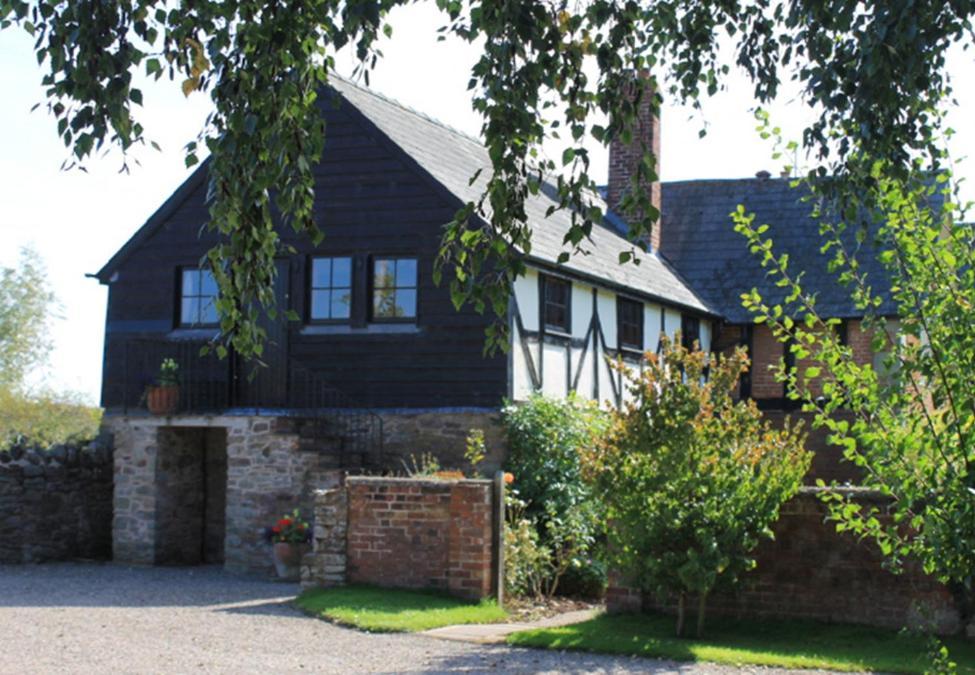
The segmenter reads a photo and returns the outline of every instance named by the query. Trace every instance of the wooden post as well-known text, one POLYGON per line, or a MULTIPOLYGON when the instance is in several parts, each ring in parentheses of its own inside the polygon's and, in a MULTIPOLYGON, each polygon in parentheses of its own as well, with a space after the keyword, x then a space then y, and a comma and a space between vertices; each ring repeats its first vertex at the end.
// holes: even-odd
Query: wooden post
POLYGON ((492 584, 495 597, 499 606, 503 606, 504 598, 504 539, 505 517, 505 484, 503 471, 497 471, 493 483, 493 511, 492 534, 492 584))

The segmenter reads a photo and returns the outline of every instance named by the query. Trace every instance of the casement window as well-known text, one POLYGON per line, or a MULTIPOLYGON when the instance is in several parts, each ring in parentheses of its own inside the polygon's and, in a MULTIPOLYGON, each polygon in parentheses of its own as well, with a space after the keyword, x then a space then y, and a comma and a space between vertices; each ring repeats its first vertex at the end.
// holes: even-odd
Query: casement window
POLYGON ((310 305, 309 318, 313 321, 348 321, 351 314, 352 282, 352 272, 351 257, 317 257, 312 259, 310 282, 310 305))
POLYGON ((545 330, 559 332, 567 334, 571 333, 571 317, 570 313, 571 293, 571 281, 545 275, 541 275, 541 313, 545 330))
POLYGON ((698 348, 700 348, 699 342, 700 338, 700 318, 683 315, 681 321, 681 340, 682 344, 686 349, 690 350, 694 349, 695 343, 698 343, 698 348))
POLYGON ((378 321, 390 321, 416 319, 417 314, 417 260, 413 258, 376 258, 373 262, 372 291, 372 319, 378 321))
POLYGON ((218 292, 217 285, 211 271, 197 268, 183 268, 180 272, 180 307, 179 324, 183 327, 211 327, 220 324, 215 302, 218 292))
POLYGON ((644 337, 643 333, 644 325, 644 306, 642 302, 617 296, 617 326, 619 347, 622 349, 643 350, 644 337))

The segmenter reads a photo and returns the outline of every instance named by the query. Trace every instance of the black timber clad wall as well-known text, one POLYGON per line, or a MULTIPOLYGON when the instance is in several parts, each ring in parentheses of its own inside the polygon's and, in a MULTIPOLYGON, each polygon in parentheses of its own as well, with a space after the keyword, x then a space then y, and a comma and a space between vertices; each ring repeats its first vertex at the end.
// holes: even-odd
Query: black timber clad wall
MULTIPOLYGON (((506 392, 506 358, 482 356, 486 318, 469 309, 454 311, 447 288, 433 285, 432 272, 443 224, 451 219, 457 207, 355 111, 326 105, 327 135, 325 158, 316 170, 318 176, 316 213, 326 237, 319 247, 287 230, 281 237, 299 251, 290 261, 290 307, 304 318, 309 255, 391 254, 415 255, 419 258, 418 333, 410 334, 309 335, 302 332, 303 324, 293 323, 289 329, 291 358, 349 396, 354 404, 375 407, 497 406, 506 392)), ((121 264, 109 294, 102 404, 109 408, 121 405, 123 386, 123 341, 134 336, 164 336, 173 329, 176 317, 176 267, 195 265, 216 237, 200 230, 207 217, 205 184, 198 187, 153 236, 148 239, 121 264)), ((368 262, 364 256, 356 260, 363 275, 368 262)), ((369 298, 355 297, 360 304, 369 298)))

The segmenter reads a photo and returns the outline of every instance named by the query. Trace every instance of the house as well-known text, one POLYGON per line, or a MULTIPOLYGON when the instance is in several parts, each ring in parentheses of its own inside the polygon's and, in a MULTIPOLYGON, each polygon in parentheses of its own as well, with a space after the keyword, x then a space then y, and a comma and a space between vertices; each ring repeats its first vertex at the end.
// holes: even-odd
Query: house
MULTIPOLYGON (((791 250, 825 281, 825 262, 815 256, 816 228, 798 194, 785 181, 765 176, 749 180, 675 183, 651 187, 663 202, 663 221, 640 265, 619 265, 618 254, 631 248, 624 236, 625 224, 613 214, 593 230, 588 253, 557 264, 569 216, 559 211, 546 219, 549 198, 540 193, 526 205, 534 231, 528 274, 514 284, 510 314, 511 344, 507 354, 483 354, 484 329, 492 318, 465 308, 455 312, 446 289, 431 279, 442 227, 462 204, 479 196, 479 187, 468 182, 477 169, 490 165, 485 148, 476 140, 348 81, 335 78, 322 106, 328 129, 324 159, 317 167, 317 218, 326 238, 319 246, 283 230, 280 236, 298 252, 279 259, 275 293, 280 306, 295 310, 301 321, 264 318, 269 340, 264 369, 199 351, 217 333, 213 279, 198 263, 217 238, 205 229, 206 164, 200 166, 96 276, 108 289, 102 402, 115 443, 114 553, 117 559, 148 563, 222 561, 231 570, 257 570, 268 566, 259 528, 298 503, 308 508, 310 491, 336 482, 339 470, 394 465, 414 452, 435 451, 446 464, 459 463, 468 429, 487 429, 495 465, 501 457, 495 418, 503 398, 520 400, 536 389, 559 397, 570 392, 619 405, 625 395, 620 376, 609 367, 606 356, 638 360, 641 352, 657 349, 661 335, 680 333, 708 351, 747 345, 757 365, 742 390, 769 408, 784 408, 783 392, 764 367, 781 356, 781 347, 741 309, 739 295, 754 286, 770 286, 739 235, 732 231, 728 214, 742 201, 783 231, 775 242, 791 250), (180 363, 180 407, 172 416, 148 416, 140 400, 164 357, 180 363)), ((637 156, 619 143, 611 149, 609 200, 617 199, 637 156)), ((830 312, 847 321, 847 338, 863 350, 856 313, 838 292, 830 312)), ((641 127, 659 149, 659 126, 645 109, 641 127)))

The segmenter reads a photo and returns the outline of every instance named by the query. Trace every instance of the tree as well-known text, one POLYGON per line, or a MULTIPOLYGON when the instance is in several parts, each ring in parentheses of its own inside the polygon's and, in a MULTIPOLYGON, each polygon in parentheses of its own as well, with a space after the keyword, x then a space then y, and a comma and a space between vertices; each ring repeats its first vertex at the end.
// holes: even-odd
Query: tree
POLYGON ((25 383, 25 376, 44 361, 51 348, 48 323, 55 301, 54 295, 50 289, 43 263, 35 251, 26 247, 21 249, 18 267, 0 268, 0 389, 9 391, 22 389, 25 383))
MULTIPOLYGON (((483 134, 492 164, 481 199, 464 205, 446 229, 438 274, 447 273, 454 300, 505 316, 511 280, 525 271, 521 253, 529 250, 531 230, 523 203, 547 181, 558 196, 558 207, 572 211, 572 225, 565 234, 566 256, 585 250, 587 235, 604 214, 590 177, 586 142, 629 138, 640 94, 632 95, 632 73, 651 69, 662 91, 686 103, 719 90, 733 62, 750 75, 758 102, 773 100, 784 76, 802 84, 804 101, 823 112, 802 138, 805 148, 817 154, 811 175, 846 174, 847 163, 859 153, 885 161, 885 171, 904 173, 916 155, 936 163, 941 142, 936 111, 950 88, 944 72, 946 51, 954 42, 972 43, 973 0, 892 0, 878 4, 837 0, 659 0, 592 0, 579 4, 525 0, 507 3, 437 0, 448 33, 485 46, 470 75, 474 109, 483 116, 483 134), (539 150, 543 139, 559 137, 565 149, 558 160, 544 159, 539 150)), ((313 166, 320 158, 326 134, 316 108, 316 93, 326 81, 335 51, 354 48, 366 75, 379 57, 377 38, 392 31, 386 14, 407 0, 304 0, 292 4, 271 0, 201 0, 177 7, 163 0, 108 0, 104 1, 0 0, 0 29, 16 24, 32 35, 58 132, 79 163, 108 143, 123 149, 152 140, 137 119, 143 93, 133 85, 133 72, 177 81, 186 95, 198 91, 209 93, 215 106, 197 140, 186 145, 186 164, 195 164, 200 146, 210 150, 210 226, 225 235, 209 255, 222 294, 218 304, 224 336, 244 355, 260 354, 263 334, 256 322, 259 303, 273 309, 274 257, 280 248, 275 222, 320 238, 312 212, 314 191, 313 166)), ((621 254, 621 263, 636 260, 658 215, 643 186, 657 177, 649 147, 620 210, 630 218, 633 250, 621 254)), ((504 344, 504 323, 499 321, 489 333, 491 345, 504 344)))
POLYGON ((801 373, 779 366, 778 373, 790 396, 814 415, 814 423, 829 430, 831 441, 843 447, 844 456, 863 470, 862 484, 890 497, 886 509, 865 506, 838 493, 825 493, 838 528, 877 542, 895 571, 913 560, 953 590, 964 624, 975 615, 975 385, 975 334, 975 228, 959 220, 948 176, 919 170, 905 180, 888 177, 883 161, 862 163, 874 186, 855 204, 860 208, 821 213, 824 251, 830 251, 838 282, 846 284, 856 306, 865 314, 864 327, 871 333, 874 362, 860 362, 830 327, 838 320, 819 315, 815 297, 804 290, 801 276, 789 267, 787 256, 777 255, 763 225, 755 225, 754 217, 739 206, 736 224, 766 268, 788 292, 785 302, 771 304, 754 291, 745 297, 746 304, 790 349, 796 360, 808 358, 813 365, 801 373), (889 284, 864 274, 863 256, 856 247, 869 236, 889 279, 890 294, 878 290, 889 284), (851 422, 833 414, 842 409, 855 414, 851 422), (884 310, 888 294, 897 308, 884 310), (820 382, 819 391, 809 389, 813 380, 820 382))
POLYGON ((584 466, 598 497, 607 509, 610 560, 628 581, 643 591, 678 598, 677 635, 683 635, 686 597, 694 593, 698 596, 697 633, 703 632, 707 596, 716 586, 734 584, 740 575, 755 566, 753 552, 761 539, 769 537, 782 504, 797 493, 810 462, 800 425, 774 430, 752 401, 734 401, 738 380, 748 363, 742 349, 725 358, 712 357, 665 339, 661 355, 647 353, 642 373, 623 368, 633 400, 616 414, 607 441, 585 455, 584 466))

